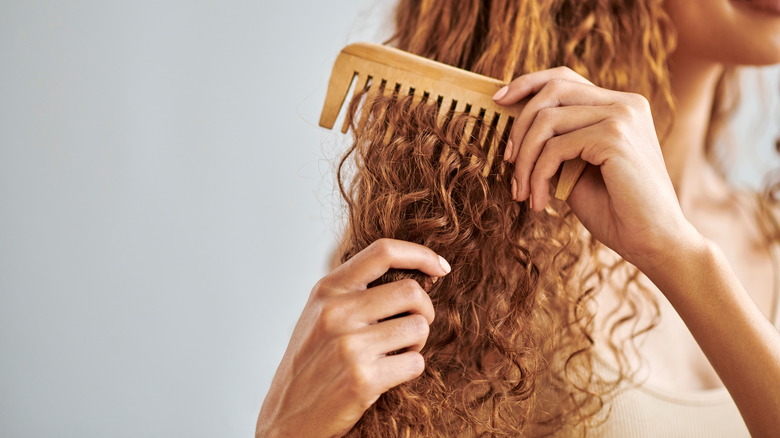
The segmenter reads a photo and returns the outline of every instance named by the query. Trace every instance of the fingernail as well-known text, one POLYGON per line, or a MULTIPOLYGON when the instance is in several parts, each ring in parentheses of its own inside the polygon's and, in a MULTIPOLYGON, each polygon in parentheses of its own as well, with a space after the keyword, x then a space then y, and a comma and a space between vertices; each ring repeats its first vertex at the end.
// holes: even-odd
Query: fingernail
POLYGON ((529 196, 529 206, 532 211, 534 208, 533 199, 533 195, 529 196))
POLYGON ((512 198, 516 200, 517 198, 517 186, 516 181, 514 178, 512 179, 511 188, 512 198))
POLYGON ((493 100, 497 100, 500 99, 506 95, 508 91, 508 86, 505 86, 496 92, 492 98, 493 100))
POLYGON ((507 145, 505 149, 504 158, 505 161, 508 161, 512 155, 513 149, 513 143, 511 139, 509 139, 507 143, 507 145))
POLYGON ((439 256, 439 262, 442 268, 444 269, 445 273, 449 273, 451 271, 451 267, 449 264, 443 257, 439 256))

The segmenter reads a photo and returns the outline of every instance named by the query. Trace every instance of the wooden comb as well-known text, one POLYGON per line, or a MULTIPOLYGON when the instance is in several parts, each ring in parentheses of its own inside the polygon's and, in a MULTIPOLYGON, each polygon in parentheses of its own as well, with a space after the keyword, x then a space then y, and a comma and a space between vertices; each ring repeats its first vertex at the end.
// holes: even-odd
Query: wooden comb
MULTIPOLYGON (((388 97, 412 95, 412 106, 417 105, 425 98, 440 101, 438 120, 442 124, 449 112, 458 113, 469 112, 485 121, 487 126, 495 127, 494 138, 503 139, 507 129, 511 129, 510 119, 516 119, 523 108, 522 104, 506 107, 495 104, 491 97, 506 84, 498 80, 441 63, 387 46, 368 43, 354 43, 345 47, 337 57, 333 67, 319 124, 323 128, 332 129, 356 75, 355 91, 368 90, 358 126, 362 127, 368 118, 370 105, 380 94, 388 97)), ((563 163, 555 192, 555 198, 566 200, 585 167, 586 162, 578 158, 563 163)), ((490 166, 495 156, 499 141, 493 141, 490 146, 485 172, 489 171, 490 166)), ((475 124, 471 118, 466 126, 462 141, 470 138, 475 124)), ((347 116, 341 130, 343 134, 347 132, 350 121, 347 116)))

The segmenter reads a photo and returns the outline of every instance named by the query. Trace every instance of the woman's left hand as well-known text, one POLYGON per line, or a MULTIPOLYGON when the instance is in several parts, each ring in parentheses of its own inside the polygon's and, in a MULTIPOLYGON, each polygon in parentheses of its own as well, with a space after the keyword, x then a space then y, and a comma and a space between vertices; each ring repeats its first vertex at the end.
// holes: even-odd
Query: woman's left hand
POLYGON ((654 267, 663 262, 665 254, 682 244, 700 242, 700 235, 684 217, 665 166, 648 101, 641 95, 599 88, 567 67, 560 67, 520 76, 497 93, 494 99, 499 105, 512 105, 532 95, 512 127, 504 159, 515 163, 512 192, 517 201, 528 199, 532 210, 542 211, 549 200, 550 183, 563 161, 579 157, 590 163, 571 193, 568 203, 578 218, 594 237, 640 268, 654 267))

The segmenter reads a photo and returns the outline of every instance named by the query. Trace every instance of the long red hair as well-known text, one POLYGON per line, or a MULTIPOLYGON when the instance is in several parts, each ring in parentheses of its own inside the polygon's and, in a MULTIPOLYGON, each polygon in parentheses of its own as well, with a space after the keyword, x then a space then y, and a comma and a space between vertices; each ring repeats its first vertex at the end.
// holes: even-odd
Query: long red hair
MULTIPOLYGON (((652 327, 658 306, 638 287, 634 270, 617 286, 622 304, 612 312, 607 349, 617 367, 617 376, 603 377, 594 369, 593 296, 626 263, 619 261, 607 264, 596 258, 598 244, 587 236, 564 203, 553 202, 544 213, 534 214, 523 204, 513 202, 509 190, 510 165, 502 164, 503 138, 490 140, 500 153, 486 175, 487 154, 476 139, 470 139, 463 155, 460 150, 459 135, 469 116, 457 115, 440 127, 436 122, 437 105, 432 101, 410 109, 409 98, 383 98, 371 105, 369 121, 360 131, 353 122, 354 143, 339 165, 338 181, 349 212, 342 259, 346 260, 379 238, 387 237, 422 243, 442 255, 452 264, 452 273, 435 283, 417 272, 391 270, 375 284, 413 277, 428 290, 437 312, 425 349, 426 368, 422 377, 387 391, 365 414, 348 435, 378 437, 437 436, 512 436, 586 430, 587 426, 604 418, 604 397, 631 373, 627 359, 636 336, 652 327)), ((672 115, 673 105, 667 62, 675 43, 675 32, 659 0, 400 0, 395 13, 395 32, 388 43, 407 51, 505 81, 528 72, 566 65, 601 87, 639 93, 649 98, 655 115, 672 115)), ((350 106, 350 114, 357 118, 363 93, 357 93, 350 106)))

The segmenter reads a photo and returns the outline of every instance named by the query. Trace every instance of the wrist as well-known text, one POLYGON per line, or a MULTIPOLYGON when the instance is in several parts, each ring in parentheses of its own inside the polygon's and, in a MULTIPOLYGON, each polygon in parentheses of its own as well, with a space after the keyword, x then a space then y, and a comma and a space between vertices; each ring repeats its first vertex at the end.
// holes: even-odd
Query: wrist
POLYGON ((714 243, 699 233, 693 226, 689 225, 659 245, 659 248, 650 255, 631 262, 649 278, 655 283, 664 282, 668 279, 672 279, 689 274, 691 270, 696 270, 703 261, 711 258, 713 253, 717 248, 714 243))
POLYGON ((687 286, 682 286, 708 275, 714 269, 719 269, 722 259, 720 250, 714 242, 696 232, 682 235, 673 243, 671 243, 663 253, 651 260, 646 260, 644 264, 637 266, 664 294, 670 301, 674 301, 677 295, 687 293, 687 286))

